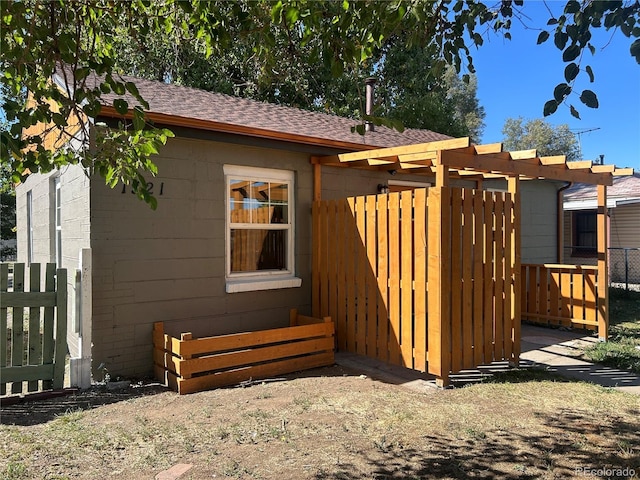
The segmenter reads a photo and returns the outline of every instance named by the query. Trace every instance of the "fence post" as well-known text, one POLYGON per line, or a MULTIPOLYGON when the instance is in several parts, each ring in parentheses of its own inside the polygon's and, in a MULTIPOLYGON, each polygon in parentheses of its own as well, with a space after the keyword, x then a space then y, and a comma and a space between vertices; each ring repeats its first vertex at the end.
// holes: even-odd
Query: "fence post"
POLYGON ((92 264, 91 249, 81 249, 79 256, 79 269, 78 271, 80 276, 79 289, 76 289, 76 321, 78 324, 78 358, 70 358, 70 385, 88 389, 91 385, 91 362, 92 326, 92 264))
POLYGON ((521 231, 520 182, 518 176, 508 177, 508 191, 512 196, 513 208, 511 213, 512 219, 511 244, 510 261, 513 269, 511 278, 512 286, 506 293, 511 295, 512 300, 511 304, 512 336, 513 347, 510 362, 511 366, 518 366, 521 350, 521 339, 522 289, 521 284, 522 280, 521 257, 521 231))
POLYGON ((608 340, 608 315, 609 311, 608 292, 609 284, 608 280, 607 249, 608 226, 607 217, 607 196, 606 185, 597 185, 597 198, 598 202, 597 217, 597 226, 598 278, 597 282, 598 300, 597 312, 598 332, 599 340, 604 341, 608 340))
POLYGON ((440 164, 436 168, 436 187, 429 188, 428 207, 429 228, 428 239, 428 261, 427 266, 429 291, 428 300, 428 372, 438 377, 436 383, 440 386, 447 386, 449 382, 449 374, 451 367, 451 358, 450 343, 451 339, 450 310, 450 249, 451 245, 450 230, 451 213, 450 208, 450 189, 448 185, 448 168, 440 164))
POLYGON ((64 269, 57 269, 56 276, 56 325, 54 370, 53 389, 62 389, 64 385, 65 360, 67 352, 67 324, 68 320, 67 315, 67 271, 64 269))

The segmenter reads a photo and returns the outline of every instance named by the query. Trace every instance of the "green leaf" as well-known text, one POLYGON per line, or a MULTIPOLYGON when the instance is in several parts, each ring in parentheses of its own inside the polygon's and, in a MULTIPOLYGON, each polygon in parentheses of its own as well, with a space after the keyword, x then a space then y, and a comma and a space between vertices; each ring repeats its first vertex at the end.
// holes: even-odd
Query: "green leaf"
POLYGON ((144 112, 140 109, 141 108, 136 106, 133 110, 133 124, 134 128, 136 131, 140 131, 144 129, 145 125, 145 117, 144 112))
POLYGON ((586 68, 585 69, 589 77, 590 81, 590 83, 593 83, 595 78, 594 75, 593 71, 591 67, 592 66, 586 66, 586 68))
POLYGON ((631 56, 635 57, 636 60, 639 65, 640 63, 640 39, 637 39, 631 44, 630 49, 631 56))
POLYGON ((558 20, 557 19, 552 17, 547 21, 547 25, 549 25, 549 26, 558 24, 558 20))
POLYGON ((101 109, 101 105, 97 102, 93 101, 95 102, 88 103, 83 106, 82 109, 84 113, 93 118, 97 117, 101 109))
POLYGON ((575 44, 574 44, 570 46, 563 52, 563 61, 568 62, 570 62, 576 59, 580 54, 581 50, 579 46, 575 44))
POLYGON ((596 95, 593 91, 589 90, 584 90, 581 95, 580 99, 584 104, 590 108, 597 108, 599 107, 599 103, 596 95))
POLYGON ((549 32, 545 31, 542 31, 539 35, 537 40, 537 44, 541 44, 545 42, 550 36, 549 32))
POLYGON ((570 14, 574 14, 579 11, 580 11, 580 3, 575 0, 570 0, 566 5, 564 11, 566 13, 570 14))
POLYGON ((580 119, 580 117, 579 112, 575 109, 573 105, 570 105, 570 112, 572 116, 578 119, 580 119))
POLYGON ((567 82, 570 82, 576 78, 579 72, 579 68, 576 63, 571 63, 565 68, 564 75, 567 82))
POLYGON ((558 85, 557 85, 554 90, 554 98, 557 103, 561 103, 567 95, 569 95, 571 91, 571 87, 567 84, 566 83, 562 83, 558 85))
POLYGON ((564 49, 568 40, 568 36, 565 32, 561 31, 557 31, 554 35, 554 43, 556 47, 560 50, 564 49))
POLYGON ((299 9, 294 7, 288 7, 286 11, 286 18, 288 25, 292 25, 298 20, 299 16, 299 9))
POLYGON ((272 7, 271 12, 271 17, 273 22, 277 24, 281 22, 282 20, 282 16, 283 4, 281 0, 280 0, 272 7))
POLYGON ((113 104, 114 107, 118 113, 122 115, 126 115, 128 111, 128 103, 126 100, 120 99, 114 99, 113 104))
POLYGON ((546 102, 543 109, 543 114, 545 117, 555 113, 558 107, 558 103, 554 100, 549 100, 551 101, 546 102))

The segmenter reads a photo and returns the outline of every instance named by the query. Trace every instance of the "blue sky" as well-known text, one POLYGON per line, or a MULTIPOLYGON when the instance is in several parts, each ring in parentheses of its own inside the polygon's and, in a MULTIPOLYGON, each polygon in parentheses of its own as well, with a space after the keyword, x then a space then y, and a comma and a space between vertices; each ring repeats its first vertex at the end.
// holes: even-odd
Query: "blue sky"
MULTIPOLYGON (((552 125, 567 124, 575 132, 598 128, 580 135, 583 159, 592 160, 604 153, 606 164, 615 164, 620 167, 633 167, 640 172, 640 67, 629 53, 630 39, 618 32, 613 35, 602 28, 593 32, 592 44, 597 48, 594 56, 588 51, 583 55, 582 66, 591 65, 596 80, 591 84, 586 74, 579 75, 572 94, 567 101, 580 111, 581 121, 571 116, 568 107, 560 106, 556 113, 544 119, 552 125), (583 88, 593 90, 598 96, 600 107, 592 110, 582 104, 578 97, 583 88)), ((483 144, 502 141, 502 128, 507 118, 521 116, 526 119, 543 118, 542 110, 545 102, 553 98, 553 88, 564 80, 564 64, 560 52, 553 43, 553 30, 549 40, 541 45, 535 45, 541 28, 545 27, 549 14, 541 1, 526 1, 523 11, 532 20, 524 19, 528 25, 539 29, 525 29, 517 19, 513 20, 511 41, 495 35, 485 36, 485 43, 473 54, 478 82, 478 97, 486 112, 483 144)), ((547 2, 557 16, 565 2, 547 2)))

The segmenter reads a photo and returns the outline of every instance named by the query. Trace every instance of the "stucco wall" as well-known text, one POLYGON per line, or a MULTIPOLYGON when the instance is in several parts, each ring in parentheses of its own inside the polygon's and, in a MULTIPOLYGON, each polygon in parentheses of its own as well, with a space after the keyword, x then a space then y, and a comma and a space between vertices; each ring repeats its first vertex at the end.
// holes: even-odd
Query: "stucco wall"
POLYGON ((153 211, 128 191, 112 190, 104 186, 99 178, 92 179, 93 317, 93 366, 103 363, 112 375, 146 375, 152 372, 152 323, 164 320, 166 331, 175 334, 190 331, 196 336, 210 335, 286 326, 290 307, 310 312, 310 218, 313 180, 308 154, 201 140, 177 138, 170 140, 157 159, 159 173, 154 182, 154 192, 158 200, 158 209, 153 211), (296 222, 295 227, 296 275, 302 278, 302 286, 298 288, 227 294, 225 290, 225 255, 224 164, 275 168, 295 171, 296 222))
POLYGON ((90 248, 89 185, 89 180, 81 166, 66 166, 61 170, 48 173, 31 175, 20 185, 16 188, 17 220, 18 262, 28 263, 27 230, 27 192, 32 192, 33 249, 33 263, 44 263, 55 262, 55 194, 54 179, 59 176, 61 193, 62 255, 61 267, 67 269, 68 289, 68 342, 71 356, 78 356, 78 343, 77 324, 75 272, 78 266, 80 249, 90 248))

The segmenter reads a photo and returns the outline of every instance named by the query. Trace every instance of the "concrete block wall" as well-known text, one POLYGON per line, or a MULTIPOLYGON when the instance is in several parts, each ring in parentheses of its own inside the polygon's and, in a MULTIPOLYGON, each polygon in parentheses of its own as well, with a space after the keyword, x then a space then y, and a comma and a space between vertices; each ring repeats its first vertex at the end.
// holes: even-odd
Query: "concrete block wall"
POLYGON ((93 365, 105 364, 111 375, 144 376, 152 373, 152 323, 164 320, 166 331, 175 335, 189 331, 196 336, 203 336, 288 326, 289 308, 297 308, 302 312, 310 312, 311 254, 311 209, 313 178, 308 154, 298 152, 183 138, 169 139, 157 160, 159 175, 153 181, 158 207, 155 212, 125 189, 108 189, 98 177, 91 180, 93 275, 93 365), (295 222, 296 276, 302 277, 302 287, 230 294, 225 292, 225 188, 223 170, 224 164, 291 170, 295 172, 295 222))
POLYGON ((78 333, 77 324, 75 271, 78 266, 80 250, 90 247, 89 185, 90 181, 83 168, 77 165, 73 165, 45 174, 33 174, 26 178, 24 182, 16 188, 17 220, 18 262, 28 263, 27 206, 27 192, 32 192, 33 251, 33 263, 52 263, 56 261, 55 244, 55 179, 59 177, 61 198, 62 254, 60 268, 67 268, 68 313, 67 339, 71 357, 78 355, 78 333))

